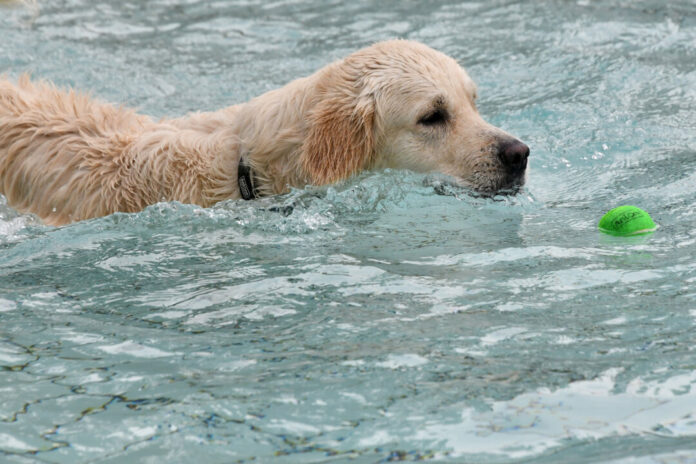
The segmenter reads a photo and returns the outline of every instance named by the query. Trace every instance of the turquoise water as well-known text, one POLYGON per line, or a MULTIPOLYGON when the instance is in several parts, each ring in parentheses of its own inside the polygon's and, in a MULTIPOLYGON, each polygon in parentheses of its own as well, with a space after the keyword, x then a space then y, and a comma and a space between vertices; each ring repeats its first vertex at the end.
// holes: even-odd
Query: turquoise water
POLYGON ((463 2, 213 2, 198 0, 120 1, 59 0, 39 3, 39 10, 0 8, 0 72, 15 76, 25 71, 158 116, 219 108, 268 91, 374 41, 398 36, 419 40, 448 53, 465 65, 479 86, 480 110, 486 119, 523 139, 532 149, 527 187, 517 197, 475 198, 459 191, 437 188, 437 179, 405 172, 369 173, 338 186, 304 190, 256 202, 229 201, 208 209, 173 203, 157 204, 138 214, 119 214, 55 229, 14 211, 0 198, 0 461, 61 463, 204 462, 340 463, 431 460, 445 462, 696 463, 696 18, 693 1, 463 2), (628 239, 600 235, 595 226, 604 212, 620 204, 635 204, 649 211, 660 227, 653 235, 628 239), (289 216, 270 211, 269 206, 294 206, 289 216))

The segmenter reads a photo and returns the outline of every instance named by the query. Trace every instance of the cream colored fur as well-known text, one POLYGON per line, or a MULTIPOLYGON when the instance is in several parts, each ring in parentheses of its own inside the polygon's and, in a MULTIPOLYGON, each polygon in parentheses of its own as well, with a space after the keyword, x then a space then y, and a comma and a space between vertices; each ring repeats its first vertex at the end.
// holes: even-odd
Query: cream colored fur
POLYGON ((244 103, 209 113, 194 113, 178 119, 157 120, 71 91, 63 91, 46 82, 33 82, 25 75, 16 84, 0 78, 0 191, 17 211, 35 213, 48 224, 58 225, 117 212, 134 212, 159 201, 174 201, 209 206, 221 200, 240 198, 236 179, 239 157, 244 154, 251 162, 264 196, 284 192, 290 187, 338 182, 366 169, 392 168, 449 174, 463 184, 488 192, 505 186, 504 170, 494 154, 500 140, 511 137, 483 121, 475 108, 475 84, 453 59, 416 42, 398 40, 379 43, 357 52, 306 77, 244 103), (419 123, 423 116, 438 108, 448 113, 447 125, 427 126, 419 123))

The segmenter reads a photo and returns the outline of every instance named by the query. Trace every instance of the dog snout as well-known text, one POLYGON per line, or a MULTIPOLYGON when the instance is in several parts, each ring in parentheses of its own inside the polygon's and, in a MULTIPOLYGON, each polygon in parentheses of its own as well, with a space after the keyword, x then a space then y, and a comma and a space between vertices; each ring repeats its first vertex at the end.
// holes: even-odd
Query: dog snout
POLYGON ((527 166, 527 161, 529 156, 530 150, 528 146, 517 139, 513 139, 499 144, 497 156, 509 174, 515 175, 519 175, 523 173, 527 166))

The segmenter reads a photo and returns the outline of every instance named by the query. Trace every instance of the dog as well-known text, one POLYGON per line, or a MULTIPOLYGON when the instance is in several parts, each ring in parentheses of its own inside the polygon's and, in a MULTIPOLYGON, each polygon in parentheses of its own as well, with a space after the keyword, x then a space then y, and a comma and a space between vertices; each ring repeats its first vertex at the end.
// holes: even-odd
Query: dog
POLYGON ((455 60, 423 44, 406 40, 390 40, 369 46, 300 79, 248 101, 213 112, 193 113, 180 118, 156 120, 124 107, 117 107, 71 90, 61 90, 44 81, 34 82, 25 74, 16 83, 0 78, 0 191, 15 210, 37 214, 48 225, 60 225, 119 212, 136 212, 159 201, 177 201, 207 207, 226 199, 253 198, 287 192, 289 188, 336 183, 364 170, 405 169, 423 173, 438 172, 452 177, 455 182, 479 192, 492 193, 524 184, 529 148, 518 139, 483 120, 476 108, 477 90, 475 84, 455 60))

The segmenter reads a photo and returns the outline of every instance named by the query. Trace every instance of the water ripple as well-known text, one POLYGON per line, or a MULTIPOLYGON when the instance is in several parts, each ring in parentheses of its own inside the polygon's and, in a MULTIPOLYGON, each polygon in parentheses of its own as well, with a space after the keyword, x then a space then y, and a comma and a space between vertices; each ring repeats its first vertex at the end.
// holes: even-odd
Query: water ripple
POLYGON ((17 213, 0 201, 0 460, 64 462, 194 460, 217 462, 432 461, 453 462, 687 462, 694 458, 693 329, 696 318, 695 155, 696 14, 691 1, 508 1, 365 2, 160 0, 145 2, 63 0, 37 3, 38 11, 0 6, 0 71, 15 76, 25 71, 158 116, 212 109, 242 101, 305 75, 363 45, 396 36, 423 41, 459 59, 478 83, 482 116, 524 140, 532 147, 527 185, 516 195, 481 197, 451 186, 445 178, 393 171, 367 174, 335 186, 303 189, 253 202, 229 201, 207 208, 163 202, 136 214, 118 214, 57 228, 43 226, 34 216, 17 213), (627 238, 603 236, 596 224, 605 211, 625 202, 648 210, 661 228, 650 236, 627 238))

